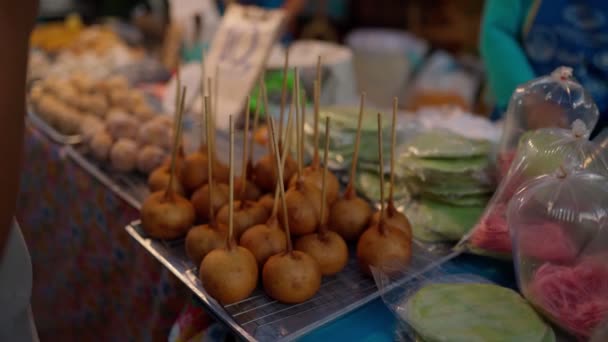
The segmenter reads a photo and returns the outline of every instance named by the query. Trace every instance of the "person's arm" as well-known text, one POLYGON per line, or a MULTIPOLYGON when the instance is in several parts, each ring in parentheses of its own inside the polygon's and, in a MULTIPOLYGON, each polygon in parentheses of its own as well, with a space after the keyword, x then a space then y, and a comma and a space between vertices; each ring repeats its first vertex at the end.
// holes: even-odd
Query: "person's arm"
POLYGON ((490 88, 496 97, 499 107, 505 108, 513 92, 517 86, 534 78, 535 74, 527 59, 524 49, 520 42, 520 37, 522 24, 528 14, 530 1, 496 0, 488 0, 485 5, 481 31, 480 50, 485 65, 490 88))
POLYGON ((5 46, 0 54, 0 156, 2 156, 2 167, 0 167, 0 236, 0 258, 3 254, 4 247, 12 225, 18 193, 19 178, 21 166, 21 151, 24 134, 25 96, 25 87, 28 56, 29 34, 33 26, 37 10, 37 0, 1 0, 0 5, 0 41, 5 46))

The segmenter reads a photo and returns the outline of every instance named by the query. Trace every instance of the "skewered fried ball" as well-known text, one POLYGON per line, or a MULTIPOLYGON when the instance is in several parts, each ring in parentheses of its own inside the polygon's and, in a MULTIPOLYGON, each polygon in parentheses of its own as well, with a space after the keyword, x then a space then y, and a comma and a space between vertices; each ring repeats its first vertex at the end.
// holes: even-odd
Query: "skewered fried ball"
POLYGON ((356 240, 367 227, 372 212, 369 203, 357 196, 346 196, 345 194, 344 198, 339 199, 333 204, 329 218, 329 228, 337 233, 345 239, 351 241, 356 240))
MULTIPOLYGON (((257 201, 262 195, 261 191, 254 183, 249 180, 245 180, 244 185, 245 183, 245 188, 243 194, 245 200, 253 201, 257 201)), ((238 195, 243 191, 242 187, 243 181, 239 178, 235 180, 235 191, 238 195)))
POLYGON ((411 236, 409 236, 401 230, 385 223, 382 225, 376 224, 367 229, 361 236, 357 245, 357 255, 358 261, 364 273, 371 275, 370 265, 375 267, 388 274, 399 272, 409 265, 411 257, 411 236))
POLYGON ((259 198, 258 203, 259 204, 266 209, 268 213, 272 212, 274 203, 275 200, 271 194, 266 194, 259 198))
MULTIPOLYGON (((291 233, 295 235, 304 235, 314 232, 320 221, 321 197, 321 192, 317 187, 307 182, 302 181, 296 183, 296 185, 288 190, 285 195, 285 199, 288 215, 288 219, 290 223, 291 233)), ((285 226, 285 222, 280 216, 281 224, 285 226)))
POLYGON ((210 203, 209 190, 209 185, 206 184, 193 193, 191 201, 196 211, 198 217, 200 221, 205 221, 209 220, 209 206, 211 205, 215 214, 228 202, 229 196, 229 188, 226 184, 214 182, 211 198, 213 203, 210 203))
MULTIPOLYGON (((346 266, 348 259, 348 249, 346 244, 342 238, 334 232, 328 230, 327 224, 327 220, 322 220, 317 230, 317 232, 303 236, 296 241, 295 249, 302 251, 314 258, 318 262, 322 275, 332 275, 340 271, 346 266)), ((328 171, 326 166, 323 170, 322 176, 321 211, 321 218, 325 215, 327 204, 326 194, 327 188, 328 171)), ((324 165, 327 165, 327 161, 329 144, 329 139, 327 138, 325 144, 324 161, 324 165)), ((326 137, 329 137, 329 117, 326 120, 326 137)), ((296 72, 296 79, 300 78, 296 72)))
POLYGON ((318 264, 322 275, 332 275, 341 271, 346 265, 348 261, 348 248, 344 240, 336 233, 332 231, 324 231, 302 236, 297 240, 294 248, 307 254, 314 258, 318 264))
POLYGON ((259 266, 263 266, 266 261, 273 255, 278 254, 285 251, 287 242, 285 233, 282 229, 276 216, 271 216, 265 224, 258 224, 245 231, 240 238, 240 245, 248 249, 253 254, 257 261, 259 266))
MULTIPOLYGON (((409 221, 405 215, 397 210, 390 201, 385 211, 384 219, 386 224, 399 229, 411 237, 412 234, 411 225, 409 221)), ((379 223, 380 219, 381 212, 377 210, 373 215, 370 221, 372 225, 379 223)))
MULTIPOLYGON (((321 187, 323 169, 319 166, 310 165, 312 166, 304 168, 302 175, 300 179, 301 181, 309 183, 314 186, 320 191, 321 187)), ((339 195, 340 185, 338 180, 334 174, 330 172, 327 178, 327 193, 326 197, 329 205, 332 205, 337 199, 339 195)), ((294 187, 299 178, 295 174, 291 179, 288 185, 290 187, 294 187)))
MULTIPOLYGON (((161 190, 167 188, 169 183, 170 175, 170 166, 165 164, 156 169, 148 176, 148 180, 147 182, 149 190, 153 192, 161 190)), ((185 191, 179 181, 172 182, 173 189, 177 194, 184 195, 185 191)))
MULTIPOLYGON (((204 288, 211 296, 224 305, 237 302, 246 298, 255 290, 258 282, 258 272, 257 261, 250 251, 243 247, 236 245, 234 237, 234 229, 233 220, 229 219, 228 236, 224 247, 213 250, 205 256, 201 263, 199 275, 204 288)), ((229 119, 230 135, 230 147, 229 194, 230 214, 233 214, 234 198, 234 181, 233 177, 234 167, 233 157, 234 149, 234 126, 231 115, 229 119)), ((208 109, 208 99, 206 99, 206 106, 208 109)))
POLYGON ((354 182, 356 175, 363 117, 365 104, 365 93, 361 93, 360 109, 358 119, 358 124, 355 143, 353 156, 351 164, 350 177, 349 182, 342 197, 338 199, 332 205, 329 217, 329 228, 336 232, 346 240, 356 240, 366 228, 372 214, 372 210, 368 202, 357 196, 355 189, 354 182))
MULTIPOLYGON (((411 234, 407 234, 399 228, 391 225, 384 219, 385 215, 381 214, 381 218, 379 224, 372 224, 361 236, 357 244, 357 256, 359 264, 364 273, 370 275, 371 271, 370 267, 375 267, 388 274, 399 272, 409 265, 412 253, 412 239, 411 234)), ((378 128, 379 174, 384 175, 382 140, 382 123, 381 114, 378 112, 378 128)), ((380 177, 380 191, 381 213, 385 213, 384 198, 384 177, 380 177)))
POLYGON ((207 154, 203 153, 199 150, 189 155, 185 158, 183 166, 180 171, 179 178, 183 186, 190 192, 194 191, 204 185, 208 180, 207 164, 208 164, 207 154))
MULTIPOLYGON (((391 142, 390 177, 390 182, 388 204, 386 210, 382 210, 379 212, 374 213, 371 219, 372 224, 379 224, 382 211, 383 213, 385 223, 393 227, 401 229, 403 231, 411 238, 412 235, 410 223, 406 216, 397 210, 394 204, 394 182, 395 184, 394 175, 395 156, 396 134, 396 120, 398 104, 398 99, 395 97, 393 101, 392 126, 391 129, 391 142)), ((384 182, 384 177, 380 177, 382 185, 384 182)))
MULTIPOLYGON (((248 229, 256 225, 264 223, 268 218, 268 214, 265 208, 253 201, 244 201, 242 205, 240 201, 235 201, 234 206, 234 234, 237 239, 248 229)), ((217 218, 218 222, 222 224, 227 224, 229 217, 229 204, 227 203, 218 211, 217 218)))
POLYGON ((141 220, 143 229, 150 236, 157 239, 170 240, 184 236, 194 223, 195 217, 194 209, 189 201, 172 191, 165 191, 161 190, 150 195, 144 202, 141 209, 141 220))
POLYGON ((164 191, 159 191, 152 194, 144 201, 141 210, 141 220, 143 229, 153 238, 162 239, 175 239, 184 236, 194 223, 195 217, 195 212, 191 203, 180 195, 176 194, 173 190, 172 184, 177 182, 175 169, 177 164, 181 127, 181 122, 184 106, 185 90, 182 92, 178 92, 181 96, 178 104, 176 104, 177 120, 174 129, 174 140, 169 173, 170 177, 169 182, 164 191))
POLYGON ((233 246, 224 248, 215 249, 205 256, 200 266, 200 270, 199 275, 204 289, 214 298, 223 305, 234 303, 242 300, 246 298, 254 291, 257 286, 258 278, 258 269, 256 260, 249 250, 233 243, 233 246))
POLYGON ((198 225, 192 228, 188 233, 185 240, 185 245, 186 253, 195 265, 200 265, 204 257, 210 252, 215 249, 221 248, 225 243, 226 236, 228 229, 225 225, 208 223, 208 224, 198 225))
MULTIPOLYGON (((274 155, 270 154, 267 154, 260 159, 254 166, 254 178, 257 186, 264 192, 271 192, 275 187, 277 180, 277 173, 274 167, 274 155)), ((288 156, 285 165, 283 172, 284 172, 286 177, 291 177, 289 179, 297 172, 297 164, 294 159, 288 156)))
POLYGON ((313 297, 320 287, 321 281, 321 270, 316 260, 304 252, 293 250, 294 251, 277 254, 270 257, 266 262, 263 268, 263 283, 266 293, 272 298, 284 303, 293 304, 303 302, 313 297))
MULTIPOLYGON (((269 258, 264 265, 262 273, 263 286, 267 294, 274 299, 286 303, 299 303, 307 300, 313 297, 320 287, 321 281, 321 273, 320 268, 316 260, 304 252, 293 250, 291 242, 290 231, 290 222, 288 215, 285 193, 283 187, 279 186, 282 211, 284 221, 285 232, 287 239, 287 248, 286 252, 274 255, 269 258)), ((275 150, 278 151, 278 145, 276 141, 275 134, 274 125, 271 120, 271 137, 275 150)), ((283 183, 283 175, 280 163, 275 160, 279 176, 279 183, 283 183)))

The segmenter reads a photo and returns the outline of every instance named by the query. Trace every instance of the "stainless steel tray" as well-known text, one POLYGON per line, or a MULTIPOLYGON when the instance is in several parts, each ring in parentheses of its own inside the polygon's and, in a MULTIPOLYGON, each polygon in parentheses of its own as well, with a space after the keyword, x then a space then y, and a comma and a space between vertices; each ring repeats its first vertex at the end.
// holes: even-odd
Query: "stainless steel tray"
POLYGON ((78 134, 79 135, 66 135, 58 131, 53 127, 47 123, 40 117, 30 109, 28 109, 27 114, 27 118, 32 124, 46 135, 52 140, 57 143, 64 145, 73 145, 78 144, 82 142, 82 136, 78 134))
MULTIPOLYGON (((223 307, 205 292, 198 277, 197 267, 185 256, 183 240, 169 241, 161 241, 148 238, 142 228, 138 220, 125 227, 126 231, 197 295, 209 308, 215 316, 229 326, 240 338, 250 341, 259 340, 264 341, 293 340, 377 298, 380 294, 372 278, 364 276, 359 270, 352 245, 348 266, 336 276, 324 277, 320 291, 310 300, 301 304, 291 305, 282 304, 266 296, 260 286, 248 299, 223 307)), ((415 243, 412 262, 402 282, 412 278, 454 257, 456 253, 446 250, 438 250, 430 251, 415 243)))

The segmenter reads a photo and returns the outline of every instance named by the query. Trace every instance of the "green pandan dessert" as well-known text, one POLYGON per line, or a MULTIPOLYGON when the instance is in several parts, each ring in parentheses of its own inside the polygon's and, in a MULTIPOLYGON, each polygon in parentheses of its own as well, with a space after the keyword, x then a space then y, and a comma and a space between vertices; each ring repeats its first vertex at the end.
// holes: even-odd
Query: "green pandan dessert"
POLYGON ((432 342, 555 342, 555 336, 552 330, 523 298, 515 292, 509 289, 490 284, 472 283, 449 283, 447 284, 432 284, 425 286, 419 290, 404 303, 400 315, 414 330, 420 341, 432 342))

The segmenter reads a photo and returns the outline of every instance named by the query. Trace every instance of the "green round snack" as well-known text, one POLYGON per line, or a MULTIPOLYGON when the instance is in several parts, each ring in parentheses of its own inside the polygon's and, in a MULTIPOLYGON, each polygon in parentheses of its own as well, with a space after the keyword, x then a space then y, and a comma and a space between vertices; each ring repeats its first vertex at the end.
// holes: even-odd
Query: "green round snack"
POLYGON ((449 284, 431 284, 422 288, 408 299, 401 316, 415 331, 423 341, 430 342, 550 342, 555 341, 555 336, 550 326, 546 324, 527 302, 517 293, 509 289, 490 284, 472 283, 453 283, 449 284))
MULTIPOLYGON (((371 201, 380 201, 380 183, 379 174, 372 172, 362 171, 360 170, 356 176, 355 185, 356 191, 371 201)), ((394 190, 394 198, 396 202, 398 202, 403 199, 409 199, 410 197, 407 187, 403 183, 396 179, 394 190)), ((388 176, 385 176, 385 180, 384 184, 385 190, 385 198, 388 198, 390 187, 390 181, 388 176)))
POLYGON ((488 141, 480 140, 472 140, 450 132, 436 130, 420 134, 411 139, 407 144, 405 153, 409 156, 414 156, 420 158, 464 158, 484 156, 488 154, 491 146, 488 141))
POLYGON ((459 207, 438 202, 424 198, 413 203, 406 209, 405 213, 411 224, 414 237, 422 241, 429 242, 452 241, 458 241, 473 227, 485 209, 479 206, 467 207, 459 207))
POLYGON ((422 172, 424 173, 429 172, 436 172, 452 174, 456 173, 459 174, 469 172, 477 172, 486 169, 489 165, 489 160, 485 157, 476 157, 457 159, 425 159, 414 157, 400 157, 399 164, 415 173, 422 172))

